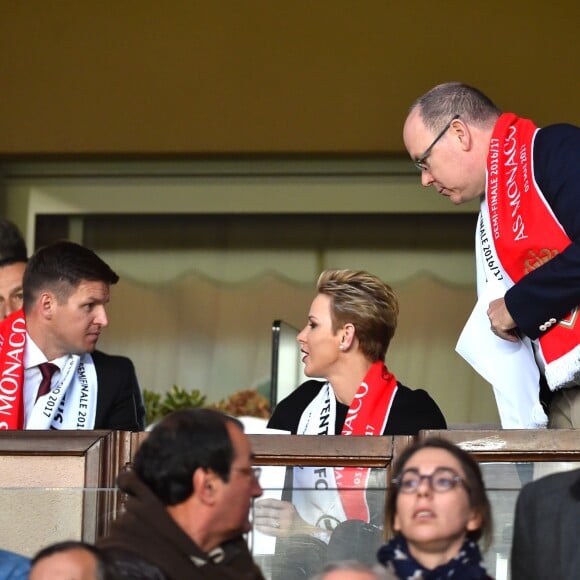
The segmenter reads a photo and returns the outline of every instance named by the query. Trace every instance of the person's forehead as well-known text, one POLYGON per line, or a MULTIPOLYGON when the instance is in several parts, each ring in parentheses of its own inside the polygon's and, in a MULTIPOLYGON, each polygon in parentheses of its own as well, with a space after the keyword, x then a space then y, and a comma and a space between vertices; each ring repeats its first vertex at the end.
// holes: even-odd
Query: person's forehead
POLYGON ((98 298, 107 297, 110 291, 109 284, 103 281, 81 280, 77 286, 76 286, 70 296, 86 297, 91 296, 98 298))
POLYGON ((376 576, 374 573, 365 571, 341 570, 337 570, 330 572, 326 573, 323 580, 375 580, 376 576))
POLYGON ((425 125, 418 109, 416 107, 408 116, 404 126, 403 135, 405 143, 408 149, 412 149, 417 148, 422 150, 425 144, 432 136, 430 132, 425 125))
POLYGON ((243 460, 247 459, 251 459, 252 455, 250 440, 240 427, 231 421, 227 423, 227 427, 232 443, 235 459, 239 458, 243 460))
POLYGON ((22 284, 22 280, 26 264, 22 262, 18 262, 0 267, 0 285, 5 288, 11 286, 19 286, 22 284))
POLYGON ((412 467, 422 469, 426 471, 431 471, 438 467, 448 467, 453 469, 463 475, 463 470, 460 462, 455 456, 445 449, 429 447, 418 450, 406 463, 404 469, 412 467))
POLYGON ((326 294, 319 293, 313 300, 311 305, 310 314, 318 317, 329 314, 332 301, 332 298, 326 294))
POLYGON ((33 580, 91 580, 96 579, 97 563, 95 555, 85 549, 71 549, 64 551, 55 553, 40 560, 33 568, 30 577, 33 580))

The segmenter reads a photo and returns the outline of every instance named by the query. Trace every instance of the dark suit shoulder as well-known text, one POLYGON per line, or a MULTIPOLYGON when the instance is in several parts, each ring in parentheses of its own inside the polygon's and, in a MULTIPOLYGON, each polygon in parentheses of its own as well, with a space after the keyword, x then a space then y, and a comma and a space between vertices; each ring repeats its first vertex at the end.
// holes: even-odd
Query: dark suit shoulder
POLYGON ((128 357, 108 354, 101 351, 94 351, 91 355, 94 363, 98 382, 97 406, 94 429, 108 429, 128 431, 142 431, 145 427, 145 409, 141 392, 133 363, 128 357))
POLYGON ((548 497, 556 496, 565 498, 571 493, 580 501, 580 468, 575 470, 553 473, 542 477, 526 484, 520 492, 522 497, 527 498, 541 498, 545 501, 548 497))
POLYGON ((133 363, 129 357, 118 355, 114 355, 103 352, 103 351, 96 350, 90 354, 96 366, 97 365, 102 363, 106 364, 109 363, 114 364, 127 365, 134 369, 133 363))

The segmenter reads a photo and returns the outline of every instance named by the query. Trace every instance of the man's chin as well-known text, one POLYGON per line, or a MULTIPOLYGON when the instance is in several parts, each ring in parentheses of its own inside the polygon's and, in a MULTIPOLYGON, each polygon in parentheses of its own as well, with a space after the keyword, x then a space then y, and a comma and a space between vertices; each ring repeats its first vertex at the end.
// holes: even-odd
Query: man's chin
POLYGON ((96 349, 98 341, 98 336, 97 338, 87 341, 85 345, 85 349, 84 352, 92 352, 96 349))
POLYGON ((455 192, 450 192, 446 197, 455 205, 461 205, 465 201, 460 194, 455 192))

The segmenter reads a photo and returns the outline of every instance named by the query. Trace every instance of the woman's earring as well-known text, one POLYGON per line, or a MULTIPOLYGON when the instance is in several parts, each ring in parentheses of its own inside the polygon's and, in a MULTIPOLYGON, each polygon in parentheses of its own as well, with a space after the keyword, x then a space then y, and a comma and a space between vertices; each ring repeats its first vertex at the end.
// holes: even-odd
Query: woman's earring
POLYGON ((340 350, 344 350, 344 348, 345 348, 343 344, 340 344, 339 347, 340 350))

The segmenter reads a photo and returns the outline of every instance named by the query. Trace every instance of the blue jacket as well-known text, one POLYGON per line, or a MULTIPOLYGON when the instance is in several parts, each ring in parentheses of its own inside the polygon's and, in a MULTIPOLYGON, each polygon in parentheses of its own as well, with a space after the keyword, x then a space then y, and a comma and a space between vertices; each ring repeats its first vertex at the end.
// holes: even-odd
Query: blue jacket
POLYGON ((0 580, 27 580, 30 567, 30 559, 24 556, 11 552, 0 550, 0 580))

